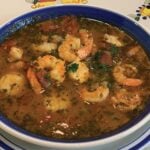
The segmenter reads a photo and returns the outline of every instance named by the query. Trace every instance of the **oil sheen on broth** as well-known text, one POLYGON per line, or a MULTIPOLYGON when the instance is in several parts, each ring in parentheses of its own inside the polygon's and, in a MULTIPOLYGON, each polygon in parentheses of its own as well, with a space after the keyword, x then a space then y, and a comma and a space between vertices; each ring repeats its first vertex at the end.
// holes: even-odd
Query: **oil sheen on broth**
POLYGON ((44 136, 49 137, 74 140, 84 138, 100 136, 113 131, 124 125, 137 116, 144 108, 148 101, 150 93, 150 62, 143 49, 138 42, 119 29, 105 23, 73 16, 64 16, 56 19, 46 21, 28 26, 18 31, 1 43, 0 48, 0 110, 2 114, 19 126, 33 133, 44 136))

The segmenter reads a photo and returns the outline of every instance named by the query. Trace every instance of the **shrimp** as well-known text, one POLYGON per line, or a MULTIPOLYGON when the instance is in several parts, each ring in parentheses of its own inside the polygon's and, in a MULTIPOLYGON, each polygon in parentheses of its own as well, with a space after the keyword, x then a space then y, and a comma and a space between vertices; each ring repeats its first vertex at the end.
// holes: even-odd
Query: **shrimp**
POLYGON ((80 37, 81 38, 74 37, 76 36, 70 35, 68 34, 63 42, 58 49, 59 53, 59 56, 66 61, 71 62, 72 62, 77 59, 82 59, 80 60, 84 59, 91 54, 93 45, 93 37, 89 34, 87 30, 83 29, 79 31, 80 37), (81 41, 83 46, 81 48, 81 41))
POLYGON ((137 68, 130 64, 122 64, 124 65, 118 64, 120 65, 116 65, 113 70, 113 75, 115 79, 119 84, 129 86, 134 86, 132 87, 137 86, 139 86, 144 82, 140 79, 132 78, 132 77, 130 78, 125 75, 125 70, 126 72, 127 73, 132 72, 132 74, 136 74, 137 72, 137 68))
POLYGON ((68 62, 71 62, 77 59, 77 55, 76 55, 75 51, 80 48, 80 39, 76 37, 75 37, 72 35, 67 34, 67 37, 66 35, 65 39, 61 45, 60 45, 58 49, 59 55, 59 57, 63 59, 68 62))
POLYGON ((112 98, 111 101, 112 99, 112 103, 114 108, 119 110, 120 111, 126 112, 129 111, 133 110, 138 107, 141 103, 141 98, 137 92, 129 92, 125 89, 119 89, 121 90, 117 90, 115 94, 112 98))
POLYGON ((52 43, 51 41, 51 43, 47 42, 43 42, 42 44, 32 44, 31 48, 36 51, 44 53, 51 53, 52 51, 57 49, 57 44, 56 43, 52 43))
POLYGON ((78 60, 77 60, 73 62, 68 66, 71 66, 75 64, 77 67, 75 71, 70 71, 72 70, 68 71, 68 73, 70 78, 74 80, 79 81, 79 83, 82 83, 87 81, 89 77, 90 74, 89 71, 88 67, 84 64, 86 63, 81 62, 78 60))
POLYGON ((141 63, 142 66, 143 64, 143 67, 147 67, 145 68, 150 69, 150 62, 145 52, 143 51, 141 46, 137 45, 136 45, 132 47, 127 51, 127 56, 131 57, 135 57, 133 58, 141 63), (145 63, 146 62, 148 63, 145 63))
POLYGON ((94 103, 95 102, 101 102, 105 100, 109 94, 109 87, 108 89, 107 84, 104 84, 100 86, 96 88, 97 89, 93 91, 89 91, 85 88, 81 89, 80 92, 80 97, 85 101, 94 103))
POLYGON ((49 73, 50 73, 50 77, 55 80, 59 82, 63 82, 65 78, 65 62, 62 60, 50 55, 46 55, 42 57, 40 57, 38 58, 36 62, 35 60, 35 64, 36 64, 38 69, 42 69, 46 68, 50 70, 49 73))
POLYGON ((51 95, 48 97, 49 96, 44 97, 44 104, 46 107, 46 109, 53 111, 51 112, 56 112, 56 111, 68 109, 70 107, 71 103, 69 94, 65 91, 66 92, 62 91, 58 94, 56 91, 52 91, 51 95))
POLYGON ((11 62, 12 62, 22 59, 23 54, 23 50, 20 48, 15 47, 11 47, 10 51, 9 52, 9 56, 8 61, 11 62))
POLYGON ((30 83, 32 88, 36 94, 40 94, 44 92, 44 90, 41 85, 37 79, 36 75, 32 69, 33 68, 29 68, 27 72, 27 77, 30 83))
MULTIPOLYGON (((43 69, 47 69, 49 70, 48 73, 50 75, 51 79, 53 79, 60 83, 64 81, 65 77, 65 62, 62 60, 56 58, 56 57, 50 55, 46 55, 42 57, 39 57, 34 63, 36 64, 35 69, 42 69, 44 71, 43 69)), ((37 77, 36 73, 34 72, 32 68, 29 68, 27 72, 27 77, 31 85, 31 86, 36 94, 40 94, 44 92, 44 90, 42 86, 37 77)))
POLYGON ((84 59, 92 53, 93 42, 93 38, 91 34, 90 33, 89 34, 87 30, 83 29, 82 28, 79 32, 81 40, 81 42, 82 42, 84 46, 79 49, 78 48, 77 55, 78 55, 80 59, 84 59))
POLYGON ((140 49, 140 46, 136 46, 132 47, 132 48, 128 50, 127 54, 129 57, 132 56, 136 55, 136 53, 138 53, 140 49))
POLYGON ((124 44, 120 41, 119 41, 118 37, 113 35, 105 34, 104 37, 106 41, 107 42, 111 44, 113 44, 119 47, 123 46, 124 44))
POLYGON ((20 96, 22 95, 24 90, 25 90, 25 78, 22 74, 14 72, 10 73, 8 73, 4 75, 0 78, 0 91, 5 93, 6 95, 11 96, 20 96))

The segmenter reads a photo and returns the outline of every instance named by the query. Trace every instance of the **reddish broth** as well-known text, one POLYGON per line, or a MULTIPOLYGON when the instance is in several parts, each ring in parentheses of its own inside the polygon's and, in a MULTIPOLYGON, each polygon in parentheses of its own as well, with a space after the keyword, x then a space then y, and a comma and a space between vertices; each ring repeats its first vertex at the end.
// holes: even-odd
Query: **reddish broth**
MULTIPOLYGON (((148 99, 150 95, 150 61, 143 49, 138 42, 121 30, 111 25, 101 22, 73 16, 65 16, 62 17, 28 26, 18 31, 3 42, 0 46, 0 112, 17 125, 24 129, 36 134, 52 138, 69 139, 79 139, 99 136, 119 128, 126 124, 140 114, 140 113, 148 102, 148 99), (58 49, 63 42, 68 34, 79 39, 81 44, 81 49, 85 46, 89 47, 87 40, 80 38, 80 29, 84 29, 90 38, 93 38, 93 43, 90 54, 88 54, 83 60, 79 60, 89 69, 89 74, 88 78, 85 82, 81 83, 74 77, 69 78, 69 72, 76 74, 80 64, 73 61, 69 62, 60 57, 58 49), (48 73, 53 68, 36 69, 36 63, 37 59, 46 55, 50 55, 65 62, 65 78, 63 82, 58 82, 51 77, 48 73), (85 87, 90 94, 103 84, 107 84, 107 88, 109 92, 105 98, 99 102, 92 102, 92 100, 86 99, 81 92, 85 87), (20 94, 12 94, 12 90, 18 83, 11 84, 13 81, 6 74, 11 74, 18 72, 24 76, 23 81, 24 87, 20 94), (35 93, 32 85, 27 77, 27 69, 32 68, 36 78, 43 91, 38 94, 35 93), (132 80, 125 81, 124 79, 121 84, 119 78, 114 76, 114 69, 117 65, 123 68, 122 74, 127 78, 134 79, 132 80), (45 42, 45 43, 54 43, 57 47, 50 51, 34 48, 33 44, 37 46, 45 42), (21 58, 15 58, 18 56, 11 56, 10 52, 12 47, 16 47, 23 50, 23 54, 21 58), (9 57, 13 57, 14 61, 10 61, 9 57), (53 39, 54 34, 60 37, 54 38, 53 39), (110 36, 115 39, 109 40, 110 36), (48 97, 48 102, 44 99, 48 97), (52 101, 50 105, 48 103, 52 101)), ((71 51, 77 56, 77 48, 71 51)), ((81 75, 83 70, 82 68, 80 71, 81 75)), ((104 94, 100 95, 95 95, 100 97, 104 94)), ((17 82, 19 80, 13 79, 17 82)))

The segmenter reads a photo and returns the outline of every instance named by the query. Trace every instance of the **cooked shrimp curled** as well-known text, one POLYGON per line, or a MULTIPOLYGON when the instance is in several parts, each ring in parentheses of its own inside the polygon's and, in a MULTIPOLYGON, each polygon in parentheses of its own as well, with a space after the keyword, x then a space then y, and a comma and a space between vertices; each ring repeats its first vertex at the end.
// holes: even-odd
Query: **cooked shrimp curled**
MULTIPOLYGON (((65 77, 65 62, 62 60, 50 55, 46 55, 42 57, 40 57, 34 62, 35 64, 34 69, 40 69, 42 70, 47 69, 49 70, 48 73, 51 79, 52 79, 58 82, 58 83, 62 83, 64 81, 65 77)), ((27 77, 31 85, 31 86, 36 94, 39 94, 43 92, 43 90, 42 86, 38 80, 35 72, 34 72, 32 68, 29 68, 27 72, 27 77)))
POLYGON ((125 112, 133 110, 138 107, 141 103, 141 99, 142 100, 138 92, 130 92, 125 89, 120 89, 119 91, 118 89, 112 98, 113 107, 118 110, 121 111, 125 112))
POLYGON ((125 74, 125 72, 129 73, 128 72, 129 69, 131 73, 132 71, 135 75, 137 72, 137 68, 134 66, 130 64, 118 64, 120 65, 116 65, 113 70, 113 75, 115 79, 119 84, 127 86, 131 86, 136 87, 134 86, 139 86, 144 82, 140 79, 139 79, 131 77, 127 77, 125 74))
POLYGON ((81 89, 80 92, 80 97, 85 101, 94 103, 95 102, 101 102, 105 100, 109 94, 109 87, 108 89, 107 84, 104 84, 98 87, 93 91, 89 91, 85 88, 81 89))

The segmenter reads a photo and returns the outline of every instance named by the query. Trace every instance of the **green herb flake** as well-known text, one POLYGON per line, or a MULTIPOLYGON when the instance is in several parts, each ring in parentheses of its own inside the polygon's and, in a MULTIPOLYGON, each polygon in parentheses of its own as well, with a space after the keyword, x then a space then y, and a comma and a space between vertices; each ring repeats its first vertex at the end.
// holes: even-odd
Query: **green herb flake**
POLYGON ((97 51, 93 57, 93 61, 98 61, 99 63, 99 60, 101 57, 103 53, 101 49, 100 51, 97 51))
POLYGON ((112 89, 113 85, 113 83, 109 82, 108 82, 107 86, 108 84, 108 88, 112 89))
POLYGON ((79 66, 79 64, 73 63, 74 64, 70 64, 67 69, 69 72, 76 72, 79 66))
POLYGON ((114 45, 112 45, 112 47, 110 49, 112 56, 114 57, 118 54, 119 50, 119 48, 114 45))
POLYGON ((109 72, 111 68, 111 66, 104 64, 99 64, 98 68, 103 72, 109 72))
POLYGON ((50 79, 50 75, 51 74, 47 73, 44 75, 44 79, 48 80, 49 82, 51 78, 50 79))
POLYGON ((36 56, 31 56, 31 61, 35 61, 37 59, 36 56))

